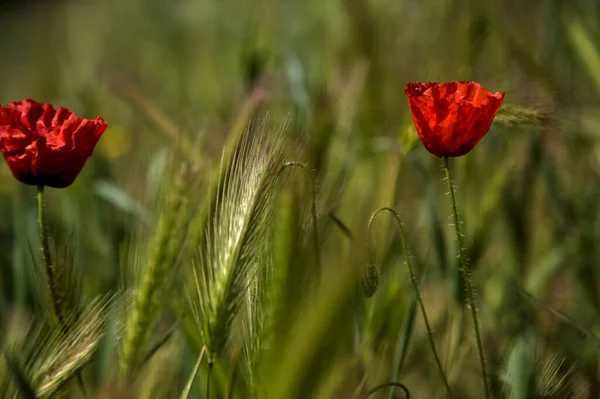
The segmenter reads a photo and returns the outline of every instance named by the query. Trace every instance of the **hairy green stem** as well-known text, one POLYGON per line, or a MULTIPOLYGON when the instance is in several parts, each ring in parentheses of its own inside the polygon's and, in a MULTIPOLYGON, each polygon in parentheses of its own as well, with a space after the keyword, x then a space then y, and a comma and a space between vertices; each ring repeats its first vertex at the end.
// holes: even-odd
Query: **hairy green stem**
POLYGON ((457 211, 454 187, 449 167, 449 161, 448 157, 444 157, 444 166, 445 176, 451 201, 452 214, 456 237, 456 244, 457 248, 461 274, 465 283, 468 303, 474 327, 482 376, 482 380, 484 387, 486 399, 491 398, 485 359, 476 307, 475 302, 473 285, 467 265, 466 256, 464 252, 464 243, 457 211))
MULTIPOLYGON (((44 196, 44 185, 37 185, 38 219, 42 249, 42 254, 47 282, 48 287, 53 310, 59 324, 59 328, 66 334, 67 328, 61 306, 60 294, 61 288, 56 278, 56 274, 55 265, 52 261, 45 221, 44 196)), ((77 372, 77 379, 78 385, 85 398, 87 394, 81 372, 77 372)))
MULTIPOLYGON (((394 210, 386 206, 375 211, 370 218, 368 225, 368 237, 370 238, 371 234, 372 225, 377 215, 381 212, 389 212, 394 218, 397 224, 401 240, 402 249, 405 257, 405 261, 418 303, 419 304, 424 321, 430 345, 432 351, 439 371, 446 389, 449 397, 451 397, 451 390, 438 353, 435 346, 432 330, 421 295, 419 285, 415 276, 407 246, 403 226, 399 214, 394 210)), ((368 242, 370 247, 370 240, 368 242)))
POLYGON ((44 186, 40 184, 37 188, 38 212, 38 217, 42 249, 42 254, 49 292, 53 310, 61 328, 63 327, 64 321, 61 308, 60 299, 58 294, 59 288, 55 276, 55 266, 52 261, 45 224, 44 197, 44 186))
POLYGON ((286 162, 282 167, 281 171, 289 167, 297 167, 302 169, 308 176, 311 186, 311 213, 313 234, 313 244, 315 252, 315 260, 316 274, 318 281, 320 281, 322 270, 321 261, 320 246, 318 230, 318 224, 316 205, 316 183, 314 173, 304 164, 300 162, 286 162))

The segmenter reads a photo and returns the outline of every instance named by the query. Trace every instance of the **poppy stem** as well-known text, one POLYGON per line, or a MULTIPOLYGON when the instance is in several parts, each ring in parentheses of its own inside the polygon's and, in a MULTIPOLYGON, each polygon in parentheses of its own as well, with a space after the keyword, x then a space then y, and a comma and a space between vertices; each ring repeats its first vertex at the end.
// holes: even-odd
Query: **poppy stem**
POLYGON ((464 252, 464 246, 460 223, 458 216, 453 182, 451 176, 448 157, 444 157, 444 171, 451 201, 452 214, 456 237, 456 243, 458 254, 460 272, 463 278, 466 288, 467 298, 468 304, 473 322, 478 350, 480 364, 482 375, 482 380, 484 387, 486 399, 491 398, 486 367, 486 362, 481 337, 480 329, 474 297, 474 290, 469 269, 468 271, 466 256, 464 252))
POLYGON ((42 249, 42 253, 50 296, 54 313, 62 329, 63 327, 63 317, 60 305, 60 301, 58 295, 55 274, 55 267, 52 261, 45 224, 44 199, 44 186, 40 184, 37 188, 38 210, 38 216, 42 249))
MULTIPOLYGON (((436 349, 432 330, 422 298, 418 282, 413 271, 411 260, 407 245, 403 227, 399 214, 392 208, 384 207, 375 211, 369 220, 367 232, 369 238, 371 235, 372 225, 375 218, 380 212, 388 212, 393 216, 397 224, 401 240, 402 249, 405 257, 405 262, 415 293, 424 321, 430 345, 432 351, 439 371, 449 397, 452 397, 450 387, 439 356, 436 349)), ((371 245, 369 239, 368 242, 369 248, 371 245)))
MULTIPOLYGON (((56 274, 55 265, 52 261, 46 229, 45 222, 44 197, 44 185, 38 185, 37 188, 38 212, 38 218, 42 248, 42 254, 49 292, 53 310, 59 324, 59 328, 66 334, 67 330, 61 307, 60 299, 58 293, 59 288, 56 279, 56 274)), ((80 390, 86 398, 87 394, 81 373, 77 371, 77 380, 80 390)))

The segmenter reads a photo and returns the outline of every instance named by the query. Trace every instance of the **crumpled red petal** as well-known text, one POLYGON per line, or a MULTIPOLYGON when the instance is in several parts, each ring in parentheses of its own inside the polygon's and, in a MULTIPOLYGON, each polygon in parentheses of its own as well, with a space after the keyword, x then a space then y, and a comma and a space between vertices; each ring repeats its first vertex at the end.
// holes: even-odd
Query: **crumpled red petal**
POLYGON ((426 149, 438 157, 455 157, 464 155, 470 151, 488 132, 496 113, 502 104, 505 94, 501 92, 491 93, 476 82, 459 81, 446 83, 426 82, 415 82, 407 84, 405 91, 408 99, 413 121, 422 142, 426 149))
POLYGON ((26 184, 47 186, 61 188, 69 186, 75 179, 92 153, 94 148, 107 126, 101 116, 93 120, 81 119, 66 108, 60 107, 56 109, 49 103, 42 104, 30 99, 11 103, 4 107, 0 105, 0 148, 9 167, 15 178, 26 184))

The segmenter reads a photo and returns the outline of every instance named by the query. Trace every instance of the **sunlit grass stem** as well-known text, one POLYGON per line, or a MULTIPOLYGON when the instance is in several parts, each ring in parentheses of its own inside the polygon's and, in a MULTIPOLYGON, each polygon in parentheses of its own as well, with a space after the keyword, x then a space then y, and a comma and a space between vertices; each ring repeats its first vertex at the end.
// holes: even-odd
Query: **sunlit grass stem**
MULTIPOLYGON (((415 293, 424 321, 431 349, 433 354, 439 371, 449 397, 451 397, 451 390, 438 353, 436 349, 432 330, 421 295, 419 286, 413 270, 411 261, 401 220, 399 215, 395 210, 385 207, 377 210, 372 214, 368 224, 368 237, 370 238, 371 235, 372 225, 377 215, 383 212, 388 212, 393 216, 397 224, 401 240, 402 249, 405 257, 405 262, 415 293)), ((369 245, 371 245, 369 240, 369 245)))
POLYGON ((448 188, 451 201, 452 214, 456 237, 456 243, 459 261, 460 271, 466 286, 467 300, 474 326, 476 340, 477 344, 482 377, 485 393, 485 398, 490 399, 491 397, 486 366, 486 362, 482 343, 480 330, 474 296, 472 280, 467 265, 466 256, 464 252, 464 243, 457 211, 454 187, 449 167, 449 161, 448 157, 444 157, 444 163, 443 167, 445 172, 445 177, 448 188))

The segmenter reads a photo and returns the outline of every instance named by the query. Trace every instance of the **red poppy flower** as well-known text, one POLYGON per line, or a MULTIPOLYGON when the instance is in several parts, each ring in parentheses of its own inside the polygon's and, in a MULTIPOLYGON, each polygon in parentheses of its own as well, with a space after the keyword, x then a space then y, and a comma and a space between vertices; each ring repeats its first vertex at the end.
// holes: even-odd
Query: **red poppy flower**
POLYGON ((405 93, 408 97, 409 104, 415 126, 422 142, 428 151, 439 157, 455 157, 463 155, 469 152, 489 130, 495 115, 503 101, 505 93, 499 92, 493 94, 476 82, 423 83, 416 82, 407 84, 405 93))
POLYGON ((107 126, 103 119, 99 117, 93 120, 81 119, 68 109, 61 107, 55 110, 50 103, 41 104, 33 100, 28 99, 23 101, 10 103, 6 107, 0 106, 0 149, 15 178, 26 184, 63 188, 72 184, 88 158, 92 155, 93 149, 107 126))

